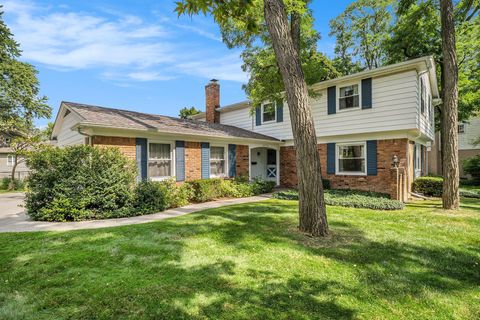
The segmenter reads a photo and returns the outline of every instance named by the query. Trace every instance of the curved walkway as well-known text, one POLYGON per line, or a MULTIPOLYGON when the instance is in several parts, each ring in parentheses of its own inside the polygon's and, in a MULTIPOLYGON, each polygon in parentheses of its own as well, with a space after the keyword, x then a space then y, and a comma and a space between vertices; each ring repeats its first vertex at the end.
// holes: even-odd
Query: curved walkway
POLYGON ((249 203, 261 201, 270 198, 270 195, 263 195, 245 198, 227 199, 197 204, 193 204, 178 208, 168 210, 158 213, 147 215, 123 218, 74 222, 46 222, 30 220, 21 206, 25 196, 21 193, 8 193, 6 194, 0 194, 0 232, 23 232, 46 231, 64 231, 103 228, 146 223, 170 218, 184 215, 208 209, 237 204, 249 203))

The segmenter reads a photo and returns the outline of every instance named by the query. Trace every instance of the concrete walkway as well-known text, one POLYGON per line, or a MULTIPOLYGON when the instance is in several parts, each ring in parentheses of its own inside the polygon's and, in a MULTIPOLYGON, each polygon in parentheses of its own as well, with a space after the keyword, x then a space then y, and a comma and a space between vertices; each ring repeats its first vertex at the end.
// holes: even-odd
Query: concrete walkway
POLYGON ((208 209, 231 205, 256 202, 268 199, 271 195, 263 195, 246 198, 227 199, 197 204, 192 204, 184 207, 167 210, 162 212, 148 215, 125 218, 71 222, 51 222, 33 221, 29 219, 21 205, 23 204, 24 196, 22 193, 8 193, 6 194, 0 194, 0 232, 23 232, 46 231, 62 231, 103 228, 146 223, 170 218, 184 215, 208 209))

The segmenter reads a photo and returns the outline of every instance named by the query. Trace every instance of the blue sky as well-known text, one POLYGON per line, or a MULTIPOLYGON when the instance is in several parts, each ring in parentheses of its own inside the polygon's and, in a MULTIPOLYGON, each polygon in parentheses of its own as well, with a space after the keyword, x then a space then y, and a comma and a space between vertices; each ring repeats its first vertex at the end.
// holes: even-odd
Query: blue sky
MULTIPOLYGON (((34 65, 39 72, 42 94, 47 96, 53 111, 52 120, 62 100, 134 110, 143 112, 177 116, 179 109, 185 106, 194 106, 204 110, 204 85, 212 78, 220 79, 221 89, 221 104, 224 105, 244 100, 245 94, 241 87, 249 76, 241 71, 240 49, 229 50, 221 41, 219 30, 211 18, 200 16, 176 18, 174 1, 125 0, 119 1, 77 1, 3 0, 4 19, 23 49, 22 59, 34 65)), ((315 0, 311 6, 315 19, 315 27, 322 35, 319 45, 320 50, 332 56, 335 40, 328 36, 328 22, 344 10, 351 1, 339 0, 333 2, 315 0)), ((50 119, 37 120, 38 126, 44 126, 50 119)))

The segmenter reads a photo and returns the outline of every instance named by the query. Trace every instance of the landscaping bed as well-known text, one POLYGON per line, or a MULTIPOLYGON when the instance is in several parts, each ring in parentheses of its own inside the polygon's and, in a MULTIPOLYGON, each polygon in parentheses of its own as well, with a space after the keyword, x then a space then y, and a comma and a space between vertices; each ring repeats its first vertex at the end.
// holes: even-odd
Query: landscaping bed
MULTIPOLYGON (((403 202, 389 199, 388 195, 380 193, 355 190, 345 190, 333 189, 331 190, 324 190, 325 203, 328 205, 358 208, 364 208, 380 210, 401 210, 405 206, 403 202)), ((298 200, 298 191, 294 190, 290 190, 273 193, 273 197, 277 199, 290 200, 298 200)))
MULTIPOLYGON (((443 177, 431 176, 426 176, 424 177, 420 177, 415 179, 412 185, 412 191, 426 196, 435 197, 442 197, 443 189, 443 177)), ((464 185, 460 184, 460 196, 466 198, 480 198, 480 188, 478 185, 478 181, 470 181, 464 185)))

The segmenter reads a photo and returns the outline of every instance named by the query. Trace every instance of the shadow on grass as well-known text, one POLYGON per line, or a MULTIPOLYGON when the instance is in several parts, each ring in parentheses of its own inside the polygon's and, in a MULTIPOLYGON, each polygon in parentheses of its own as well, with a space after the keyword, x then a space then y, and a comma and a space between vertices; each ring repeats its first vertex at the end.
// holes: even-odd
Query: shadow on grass
MULTIPOLYGON (((150 224, 109 229, 62 233, 29 234, 19 238, 12 235, 5 236, 7 246, 3 248, 0 257, 0 280, 7 285, 0 289, 0 305, 6 305, 10 313, 16 295, 20 294, 27 303, 26 313, 33 310, 38 318, 117 318, 121 317, 144 318, 176 318, 273 319, 318 318, 350 319, 356 317, 360 311, 355 303, 340 303, 339 297, 348 297, 348 301, 370 301, 380 296, 382 300, 393 303, 405 296, 424 298, 425 290, 446 293, 459 289, 479 287, 480 277, 478 254, 434 246, 418 246, 395 241, 379 242, 368 239, 363 231, 344 221, 331 221, 332 236, 326 239, 314 239, 297 232, 297 206, 284 202, 266 202, 210 210, 184 217, 150 224), (288 259, 302 259, 302 263, 314 263, 308 271, 289 270, 266 268, 278 255, 287 250, 288 259), (249 261, 246 265, 239 265, 235 257, 216 253, 216 248, 259 262, 249 261), (267 246, 272 247, 271 256, 256 256, 267 246), (356 274, 354 283, 343 280, 342 274, 356 274)), ((0 306, 0 318, 35 317, 23 314, 20 308, 14 316, 3 314, 0 306)))

